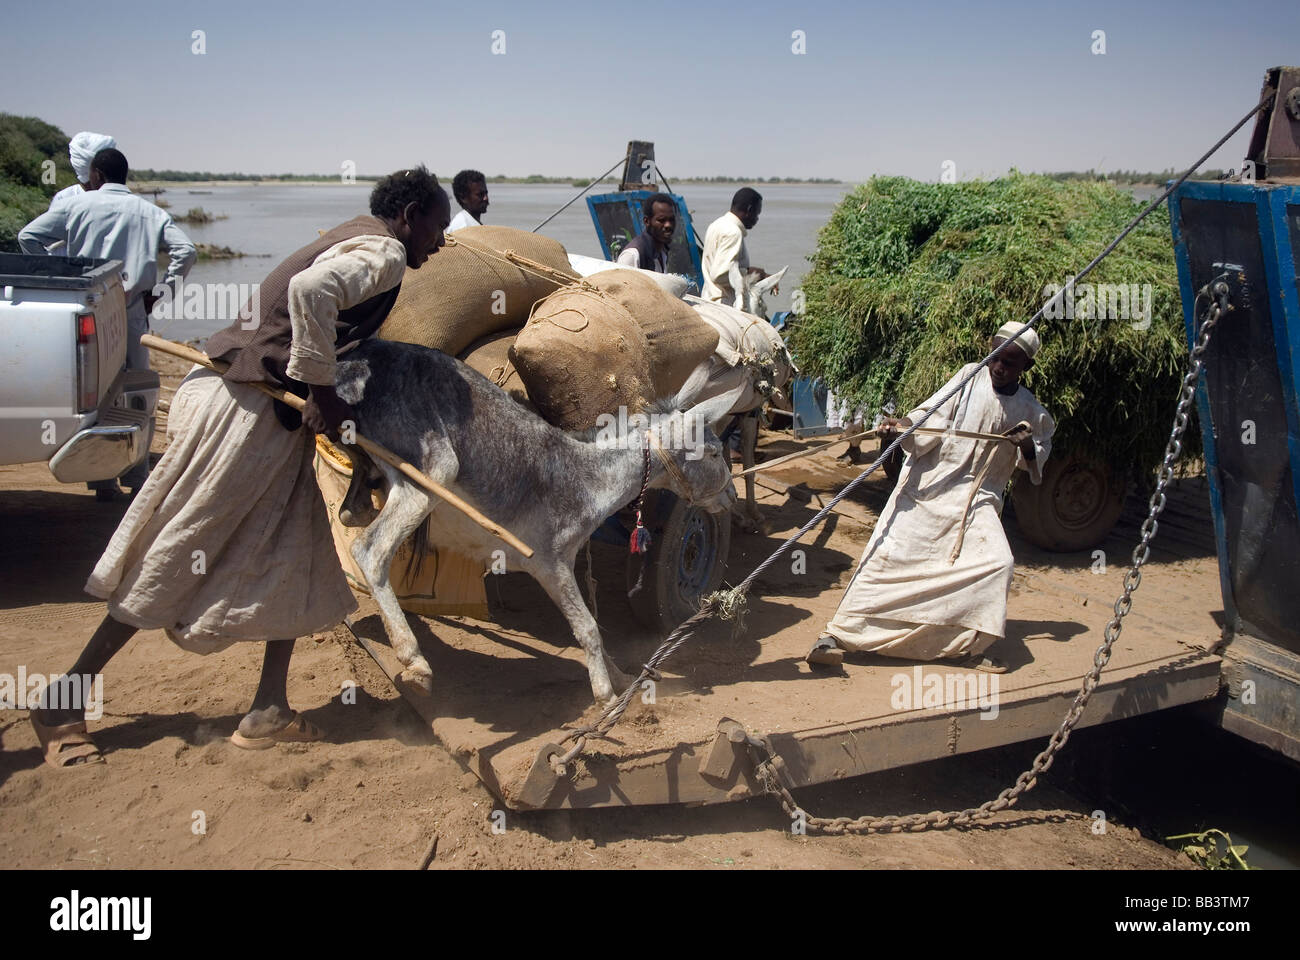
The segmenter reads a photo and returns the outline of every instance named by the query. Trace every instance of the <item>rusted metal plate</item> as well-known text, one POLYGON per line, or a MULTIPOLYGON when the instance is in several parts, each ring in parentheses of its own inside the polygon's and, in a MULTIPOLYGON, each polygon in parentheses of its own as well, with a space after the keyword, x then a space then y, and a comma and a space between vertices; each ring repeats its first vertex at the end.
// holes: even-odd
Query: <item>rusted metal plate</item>
MULTIPOLYGON (((1091 662, 1107 610, 1095 602, 1087 626, 1058 619, 1065 604, 1075 602, 1040 585, 1013 598, 1007 638, 999 652, 1014 668, 1002 676, 954 671, 944 665, 849 658, 842 673, 815 673, 801 660, 808 644, 787 634, 761 643, 744 669, 713 664, 707 651, 684 649, 658 686, 654 704, 638 703, 613 732, 616 742, 594 742, 561 780, 547 776, 543 755, 557 741, 564 723, 591 719, 587 678, 576 648, 557 648, 515 633, 506 649, 493 651, 492 631, 423 645, 435 673, 435 695, 402 684, 400 688, 443 744, 508 805, 516 809, 720 802, 752 796, 756 790, 741 742, 731 739, 724 720, 733 719, 738 729, 769 736, 795 787, 814 784, 1047 736, 1057 728, 1091 662), (481 659, 478 677, 468 674, 464 663, 481 659), (512 678, 527 676, 526 686, 516 686, 512 678), (505 652, 502 663, 486 662, 505 652)), ((1084 727, 1214 697, 1219 689, 1219 659, 1135 610, 1081 722, 1084 727)), ((379 617, 367 617, 356 625, 385 672, 394 678, 400 668, 384 641, 379 617)), ((813 599, 806 611, 784 604, 775 622, 805 616, 811 638, 838 596, 813 599)), ((1206 614, 1206 635, 1215 628, 1206 614)))
MULTIPOLYGON (((521 574, 489 580, 496 621, 408 618, 434 673, 433 695, 409 688, 402 691, 444 746, 507 805, 515 809, 724 802, 756 794, 746 738, 765 737, 782 759, 791 784, 809 785, 1049 736, 1057 728, 1093 661, 1144 512, 1138 502, 1126 514, 1100 561, 1095 554, 1046 555, 1010 534, 1018 565, 1008 607, 1007 635, 991 651, 1011 668, 1004 675, 970 674, 940 665, 848 655, 842 671, 814 672, 802 659, 837 605, 874 515, 866 502, 845 503, 862 519, 837 516, 801 545, 797 565, 772 566, 750 600, 746 628, 736 634, 720 624, 704 629, 664 665, 663 678, 632 704, 607 741, 595 741, 557 778, 547 759, 568 730, 596 719, 584 660, 561 616, 537 585, 521 574), (937 706, 925 697, 936 683, 941 690, 937 706)), ((1181 534, 1157 541, 1122 634, 1081 723, 1089 726, 1215 697, 1220 689, 1220 594, 1203 483, 1176 483, 1161 527, 1181 534)), ((644 661, 662 638, 636 626, 622 597, 621 553, 595 556, 602 629, 610 655, 627 670, 644 661)), ((760 493, 760 504, 775 530, 791 530, 817 509, 785 482, 760 493)), ((364 597, 357 631, 390 678, 400 670, 372 601, 364 597)), ((823 454, 801 461, 798 475, 816 498, 842 483, 845 470, 823 454)), ((774 535, 741 538, 732 549, 732 570, 747 571, 779 542, 774 535)))

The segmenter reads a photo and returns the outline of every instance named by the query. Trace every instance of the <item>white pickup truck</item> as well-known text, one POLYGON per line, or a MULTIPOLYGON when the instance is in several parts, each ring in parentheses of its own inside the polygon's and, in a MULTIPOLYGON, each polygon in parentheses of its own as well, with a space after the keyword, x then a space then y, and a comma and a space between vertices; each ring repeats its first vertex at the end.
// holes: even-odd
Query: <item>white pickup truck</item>
POLYGON ((127 321, 120 260, 0 253, 0 465, 48 462, 51 473, 62 483, 115 479, 148 454, 149 428, 159 389, 159 376, 151 371, 125 371, 127 321))

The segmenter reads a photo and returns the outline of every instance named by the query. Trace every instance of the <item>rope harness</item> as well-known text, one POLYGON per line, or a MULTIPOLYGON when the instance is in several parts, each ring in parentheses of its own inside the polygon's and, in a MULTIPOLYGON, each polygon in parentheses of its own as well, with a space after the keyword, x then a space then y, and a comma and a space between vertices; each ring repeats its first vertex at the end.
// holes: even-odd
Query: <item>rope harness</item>
MULTIPOLYGON (((636 554, 646 554, 651 541, 651 536, 643 521, 643 507, 650 477, 650 450, 647 433, 647 442, 643 447, 643 476, 641 488, 634 505, 635 515, 635 525, 630 539, 629 552, 636 554)), ((636 587, 640 588, 640 576, 636 587)))

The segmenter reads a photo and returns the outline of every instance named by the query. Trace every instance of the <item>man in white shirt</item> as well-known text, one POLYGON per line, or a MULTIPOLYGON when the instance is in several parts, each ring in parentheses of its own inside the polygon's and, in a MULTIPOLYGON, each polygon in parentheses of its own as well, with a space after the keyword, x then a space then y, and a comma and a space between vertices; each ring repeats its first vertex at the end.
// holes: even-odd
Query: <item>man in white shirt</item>
POLYGON ((648 198, 643 205, 643 230, 625 246, 616 258, 616 262, 621 265, 650 270, 661 273, 667 273, 669 249, 675 229, 677 215, 676 206, 671 196, 663 193, 656 193, 648 198))
MULTIPOLYGON (((743 311, 746 279, 745 273, 751 269, 744 236, 757 224, 762 208, 762 196, 752 188, 744 187, 734 194, 730 211, 709 225, 706 233, 702 258, 703 288, 700 294, 704 300, 727 303, 743 311)), ((757 270, 759 281, 767 276, 765 271, 757 270)))
POLYGON ((487 211, 489 204, 485 175, 476 170, 467 169, 461 171, 453 178, 452 187, 454 197, 463 209, 452 220, 446 232, 451 233, 464 227, 480 225, 483 214, 487 211))
POLYGON ((78 196, 91 189, 89 185, 91 161, 100 150, 118 147, 113 137, 88 131, 76 133, 69 143, 69 156, 71 165, 78 182, 58 191, 51 200, 49 209, 52 209, 74 196, 78 196))
MULTIPOLYGON (((139 340, 149 329, 149 311, 157 278, 157 253, 166 249, 170 258, 164 283, 175 289, 197 258, 196 248, 164 210, 134 194, 125 186, 129 168, 125 155, 111 147, 97 152, 90 165, 88 190, 52 207, 25 227, 17 237, 23 253, 42 254, 58 242, 66 243, 65 255, 122 261, 128 326, 126 370, 149 370, 149 353, 139 340)), ((122 476, 123 483, 133 490, 140 489, 148 475, 148 453, 143 460, 122 476)), ((111 499, 118 485, 115 480, 92 485, 103 499, 111 499)))

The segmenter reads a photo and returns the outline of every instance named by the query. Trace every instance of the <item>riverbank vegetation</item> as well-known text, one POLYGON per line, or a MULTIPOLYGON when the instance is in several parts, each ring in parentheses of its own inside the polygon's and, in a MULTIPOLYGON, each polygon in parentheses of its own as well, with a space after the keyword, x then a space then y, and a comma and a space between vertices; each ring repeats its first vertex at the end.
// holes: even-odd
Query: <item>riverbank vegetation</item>
POLYGON ((179 223, 199 225, 205 225, 220 220, 229 219, 227 214, 215 214, 200 207, 192 207, 186 213, 174 216, 174 220, 179 223))
POLYGON ((76 182, 67 153, 69 138, 59 129, 36 118, 0 113, 0 252, 14 252, 18 250, 17 235, 24 225, 48 208, 50 198, 59 190, 76 182))

